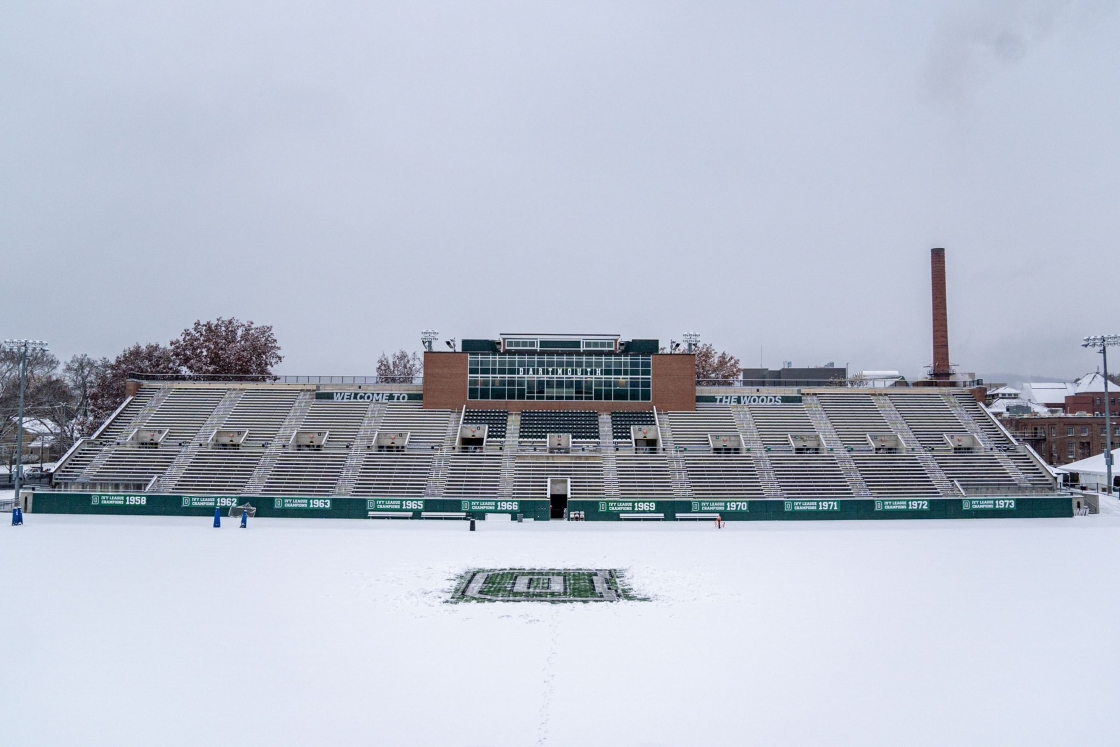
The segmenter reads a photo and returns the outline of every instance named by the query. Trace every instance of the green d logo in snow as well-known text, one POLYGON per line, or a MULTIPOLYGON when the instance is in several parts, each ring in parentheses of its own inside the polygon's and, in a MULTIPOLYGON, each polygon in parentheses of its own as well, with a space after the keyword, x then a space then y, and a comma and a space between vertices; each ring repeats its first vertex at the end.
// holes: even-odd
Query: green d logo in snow
POLYGON ((641 599, 631 593, 624 581, 621 572, 613 569, 480 569, 469 571, 461 576, 451 597, 451 601, 508 602, 588 602, 617 601, 621 599, 641 599))

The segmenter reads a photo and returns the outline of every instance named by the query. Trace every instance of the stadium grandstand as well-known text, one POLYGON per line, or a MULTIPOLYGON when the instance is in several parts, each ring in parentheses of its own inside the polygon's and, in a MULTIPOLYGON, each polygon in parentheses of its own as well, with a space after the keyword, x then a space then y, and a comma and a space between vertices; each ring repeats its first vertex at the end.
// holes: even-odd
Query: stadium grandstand
POLYGON ((1068 515, 1069 502, 1042 461, 979 405, 971 390, 949 387, 855 387, 838 378, 816 387, 744 386, 742 379, 714 387, 696 380, 694 354, 660 352, 657 340, 623 340, 617 335, 502 335, 498 339, 464 340, 460 351, 425 351, 423 378, 409 383, 381 383, 375 378, 244 381, 130 379, 127 401, 92 435, 67 452, 55 471, 52 489, 35 493, 35 510, 196 513, 232 505, 252 505, 267 514, 403 518, 462 518, 506 514, 538 519, 790 518, 803 512, 827 519, 985 515, 1068 515))

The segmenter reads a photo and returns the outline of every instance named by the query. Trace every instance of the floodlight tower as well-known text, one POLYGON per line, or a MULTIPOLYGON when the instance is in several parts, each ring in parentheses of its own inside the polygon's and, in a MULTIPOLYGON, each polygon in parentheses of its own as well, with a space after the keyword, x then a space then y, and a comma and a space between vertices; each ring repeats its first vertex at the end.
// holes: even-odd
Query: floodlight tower
POLYGON ((695 353, 700 341, 700 336, 698 333, 690 332, 691 333, 686 333, 681 337, 687 346, 687 353, 691 354, 695 353))
POLYGON ((22 461, 23 431, 25 390, 28 360, 31 351, 46 351, 47 345, 44 341, 32 340, 16 340, 10 339, 4 341, 2 346, 4 350, 19 351, 21 356, 20 369, 20 381, 17 426, 17 458, 16 475, 14 481, 14 498, 18 506, 23 466, 22 461))
POLYGON ((427 329, 422 331, 421 339, 424 349, 428 352, 433 352, 433 342, 439 339, 439 331, 427 329))
POLYGON ((1107 364, 1107 347, 1120 345, 1120 335, 1098 335, 1083 338, 1083 347, 1099 350, 1102 355, 1103 363, 1105 419, 1106 426, 1105 443, 1106 489, 1107 494, 1112 495, 1112 459, 1111 440, 1112 432, 1108 391, 1109 382, 1107 364))

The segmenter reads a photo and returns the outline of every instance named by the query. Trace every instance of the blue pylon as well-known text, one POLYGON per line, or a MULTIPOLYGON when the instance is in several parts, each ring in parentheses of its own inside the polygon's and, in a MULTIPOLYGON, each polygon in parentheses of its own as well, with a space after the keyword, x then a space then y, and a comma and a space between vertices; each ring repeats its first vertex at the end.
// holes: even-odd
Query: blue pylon
POLYGON ((248 511, 247 508, 242 511, 241 517, 240 528, 247 528, 248 511))
POLYGON ((220 508, 215 508, 213 527, 220 528, 221 517, 220 508))
POLYGON ((19 526, 23 525, 23 513, 22 508, 18 507, 13 508, 12 521, 12 526, 19 526))

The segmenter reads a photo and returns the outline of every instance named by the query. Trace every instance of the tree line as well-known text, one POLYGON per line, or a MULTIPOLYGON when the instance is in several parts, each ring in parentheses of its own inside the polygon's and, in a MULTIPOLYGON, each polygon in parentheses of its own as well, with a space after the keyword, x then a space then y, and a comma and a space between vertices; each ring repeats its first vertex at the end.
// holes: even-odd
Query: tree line
MULTIPOLYGON (((58 458, 79 439, 89 435, 124 402, 126 381, 130 375, 210 376, 215 375, 270 376, 273 367, 282 361, 280 347, 270 326, 241 321, 235 318, 220 318, 207 322, 197 321, 166 345, 154 343, 132 345, 113 358, 94 358, 86 354, 76 354, 64 363, 47 351, 30 351, 28 358, 25 398, 25 432, 51 439, 51 458, 58 458)), ((8 468, 14 463, 22 351, 2 350, 0 356, 0 442, 8 468)))

